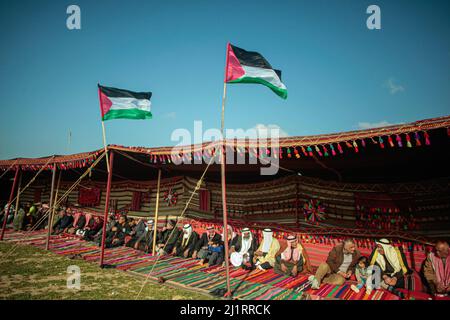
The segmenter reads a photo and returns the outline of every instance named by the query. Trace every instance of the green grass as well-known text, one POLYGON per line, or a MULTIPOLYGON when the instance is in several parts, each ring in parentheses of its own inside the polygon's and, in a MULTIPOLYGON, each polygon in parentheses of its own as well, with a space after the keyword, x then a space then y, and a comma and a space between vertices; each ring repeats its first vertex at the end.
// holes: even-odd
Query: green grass
POLYGON ((147 282, 139 296, 138 295, 144 282, 144 278, 132 276, 123 271, 112 269, 101 269, 95 264, 79 259, 74 260, 31 246, 17 246, 12 252, 13 244, 9 243, 0 243, 0 299, 74 299, 78 300, 83 299, 124 299, 128 300, 141 299, 174 300, 179 299, 201 300, 214 299, 210 296, 155 283, 147 282), (76 265, 81 269, 81 286, 79 290, 67 288, 67 266, 76 265))

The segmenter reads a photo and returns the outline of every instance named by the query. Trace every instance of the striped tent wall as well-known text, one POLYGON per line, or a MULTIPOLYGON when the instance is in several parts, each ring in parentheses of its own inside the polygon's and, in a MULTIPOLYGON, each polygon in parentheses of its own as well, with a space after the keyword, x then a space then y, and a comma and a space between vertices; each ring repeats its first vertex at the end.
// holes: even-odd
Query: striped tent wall
MULTIPOLYGON (((293 227, 297 225, 297 214, 299 225, 309 225, 305 220, 302 207, 310 199, 319 199, 325 207, 326 220, 320 223, 320 227, 331 227, 336 226, 350 228, 355 227, 356 216, 355 197, 355 192, 380 193, 387 192, 394 195, 413 195, 415 206, 414 217, 419 220, 420 226, 418 232, 436 237, 442 236, 447 237, 450 224, 450 193, 448 181, 440 184, 432 181, 421 183, 382 185, 341 184, 333 183, 328 184, 304 177, 291 176, 269 182, 237 185, 227 184, 227 204, 229 217, 234 219, 265 224, 275 223, 293 227), (298 195, 299 208, 296 215, 295 203, 298 195)), ((189 215, 194 218, 211 218, 222 219, 221 187, 220 183, 206 183, 202 186, 211 192, 211 212, 203 212, 199 210, 199 202, 197 194, 189 208, 189 215)), ((185 178, 185 185, 187 190, 194 190, 196 179, 185 178)))
MULTIPOLYGON (((110 200, 117 200, 117 209, 130 208, 134 191, 143 192, 143 199, 141 202, 141 210, 137 211, 128 211, 128 215, 132 217, 153 217, 155 212, 157 189, 156 181, 152 181, 143 183, 141 182, 128 181, 123 183, 114 183, 111 189, 110 200)), ((163 219, 177 217, 185 206, 184 188, 183 179, 179 178, 173 179, 162 179, 160 190, 160 197, 159 214, 163 219), (169 188, 178 194, 178 200, 176 205, 169 206, 164 200, 164 195, 169 188)), ((69 194, 68 201, 71 204, 77 204, 78 200, 79 188, 85 188, 96 187, 100 188, 101 192, 100 204, 98 206, 88 207, 89 211, 96 212, 103 214, 104 210, 106 195, 106 183, 91 183, 87 182, 83 183, 69 194)), ((42 184, 38 184, 28 188, 20 197, 21 202, 33 202, 34 198, 34 193, 36 189, 43 189, 41 200, 43 202, 49 202, 50 194, 50 188, 42 184)), ((58 197, 64 194, 70 187, 73 182, 62 182, 58 191, 58 197)))
MULTIPOLYGON (((331 227, 336 226, 350 228, 354 227, 356 218, 355 197, 355 192, 390 192, 394 194, 410 194, 414 195, 416 210, 414 214, 420 221, 421 228, 425 233, 436 237, 448 235, 449 226, 450 198, 449 181, 393 185, 347 184, 333 182, 329 183, 315 179, 296 176, 290 176, 267 182, 248 184, 227 184, 228 215, 232 219, 265 224, 275 223, 292 227, 299 225, 308 225, 304 218, 302 206, 310 199, 319 199, 325 207, 326 215, 326 220, 320 223, 320 227, 331 227), (296 214, 296 202, 299 207, 296 214)), ((181 214, 197 183, 197 179, 188 177, 177 177, 168 179, 162 179, 160 195, 160 217, 165 221, 168 217, 175 218, 181 214), (164 194, 171 187, 178 195, 178 200, 175 206, 169 206, 164 200, 164 194)), ((124 182, 114 182, 111 191, 111 199, 116 200, 118 209, 130 207, 134 191, 142 192, 144 197, 140 211, 129 212, 129 216, 138 217, 154 217, 156 198, 156 181, 126 181, 124 182)), ((195 192, 185 214, 190 217, 222 219, 221 183, 203 181, 201 188, 210 191, 210 212, 204 212, 200 210, 199 192, 195 192)), ((42 188, 42 201, 46 202, 49 198, 49 184, 37 183, 22 194, 21 200, 27 202, 34 201, 34 191, 38 188, 42 188)), ((95 212, 102 213, 105 205, 105 183, 84 181, 80 187, 87 187, 96 186, 102 190, 100 206, 89 208, 95 212)), ((76 204, 78 200, 78 187, 68 197, 69 203, 76 204)), ((71 182, 63 181, 59 191, 59 196, 70 187, 71 182)))

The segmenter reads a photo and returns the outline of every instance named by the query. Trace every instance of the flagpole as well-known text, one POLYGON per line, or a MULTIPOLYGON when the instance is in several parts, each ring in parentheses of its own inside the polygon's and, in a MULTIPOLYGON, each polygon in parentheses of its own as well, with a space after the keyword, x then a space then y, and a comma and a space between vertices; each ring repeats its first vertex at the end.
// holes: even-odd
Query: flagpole
POLYGON ((21 192, 20 193, 22 181, 22 171, 20 171, 19 175, 19 179, 17 193, 16 199, 15 210, 14 216, 15 218, 18 212, 18 209, 20 200, 20 196, 21 192))
MULTIPOLYGON (((100 259, 100 267, 103 268, 104 266, 104 252, 106 237, 106 228, 109 208, 110 194, 112 179, 112 170, 108 172, 107 185, 105 201, 104 216, 103 226, 102 231, 101 250, 100 259)), ((113 165, 114 153, 112 150, 110 158, 110 162, 111 169, 113 165)))
POLYGON ((103 110, 101 94, 100 84, 98 84, 98 92, 100 105, 102 120, 102 124, 103 142, 105 153, 107 166, 107 170, 108 174, 110 172, 110 168, 108 154, 108 150, 106 142, 106 132, 103 117, 103 110))
POLYGON ((155 254, 156 240, 157 228, 158 220, 159 202, 160 190, 161 172, 161 168, 159 168, 158 171, 157 189, 156 200, 155 214, 154 221, 154 229, 152 245, 152 256, 156 255, 155 254))
POLYGON ((225 141, 224 126, 225 104, 226 100, 227 84, 226 80, 228 68, 228 57, 229 43, 227 44, 226 59, 226 63, 225 76, 223 90, 222 106, 221 119, 221 130, 222 140, 220 156, 221 162, 221 176, 222 198, 223 220, 224 248, 225 246, 225 261, 226 275, 227 291, 224 297, 231 297, 231 291, 229 269, 229 257, 228 234, 227 209, 226 196, 226 190, 225 167, 225 141))
POLYGON ((106 157, 107 169, 108 174, 110 171, 110 167, 108 153, 108 149, 106 143, 106 137, 104 121, 102 119, 102 124, 103 140, 104 148, 106 157))
POLYGON ((55 204, 57 203, 58 199, 58 195, 62 173, 62 170, 59 171, 57 186, 56 185, 56 190, 53 201, 50 201, 50 206, 49 204, 47 223, 48 232, 47 237, 46 250, 50 249, 49 248, 49 242, 51 235, 53 224, 53 219, 55 212, 55 204))
POLYGON ((48 226, 46 242, 45 250, 49 250, 50 237, 52 228, 50 227, 51 219, 51 211, 54 204, 54 192, 56 173, 56 165, 54 162, 53 166, 51 184, 50 199, 49 203, 50 209, 49 208, 48 226))
POLYGON ((9 213, 11 204, 13 200, 15 190, 19 172, 20 170, 20 166, 17 166, 16 170, 15 171, 14 180, 11 189, 9 200, 6 207, 4 219, 1 232, 0 235, 0 241, 3 240, 7 222, 7 220, 9 213))

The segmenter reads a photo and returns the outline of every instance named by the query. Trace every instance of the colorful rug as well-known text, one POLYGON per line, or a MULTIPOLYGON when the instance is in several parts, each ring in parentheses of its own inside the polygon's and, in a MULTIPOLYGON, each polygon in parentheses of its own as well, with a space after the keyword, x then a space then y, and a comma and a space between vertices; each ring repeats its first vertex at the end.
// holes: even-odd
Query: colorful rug
MULTIPOLYGON (((265 271, 257 270, 249 271, 238 268, 230 267, 231 285, 234 299, 269 300, 337 299, 346 300, 398 300, 398 297, 384 290, 374 290, 370 295, 366 295, 363 288, 358 294, 350 290, 350 284, 339 286, 325 284, 318 290, 311 290, 307 274, 301 274, 294 278, 277 274, 272 270, 265 271)), ((226 287, 225 267, 211 267, 200 265, 198 260, 169 256, 157 257, 126 247, 105 249, 104 256, 104 262, 124 271, 129 271, 146 277, 150 272, 153 279, 161 277, 168 281, 184 286, 201 289, 210 292, 216 289, 226 287)), ((57 254, 68 256, 79 255, 87 261, 98 263, 100 259, 100 249, 97 244, 84 241, 74 236, 60 235, 51 237, 49 249, 57 254)), ((21 232, 13 233, 9 231, 5 235, 5 240, 12 242, 44 248, 46 243, 46 231, 40 231, 28 233, 21 232)), ((307 251, 313 260, 324 253, 320 249, 316 251, 311 248, 307 251)))

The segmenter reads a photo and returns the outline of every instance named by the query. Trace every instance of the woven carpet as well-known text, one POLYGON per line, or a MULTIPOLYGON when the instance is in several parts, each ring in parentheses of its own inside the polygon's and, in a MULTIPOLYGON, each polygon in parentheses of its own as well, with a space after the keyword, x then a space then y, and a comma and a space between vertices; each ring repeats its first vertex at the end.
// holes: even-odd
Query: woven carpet
MULTIPOLYGON (((334 299, 353 300, 399 300, 396 296, 384 290, 375 290, 369 295, 365 295, 364 288, 358 295, 352 291, 349 284, 338 286, 323 284, 319 290, 312 290, 307 279, 309 275, 301 274, 295 278, 279 275, 270 270, 266 271, 257 270, 247 271, 240 268, 230 267, 230 277, 234 299, 272 300, 334 299)), ((150 276, 154 278, 162 277, 166 280, 184 286, 205 290, 210 292, 216 289, 226 287, 225 267, 211 267, 199 265, 199 260, 181 258, 170 256, 157 257, 126 247, 115 248, 105 249, 104 262, 114 266, 118 269, 146 276, 151 272, 150 276)), ((50 244, 50 250, 54 253, 67 256, 74 255, 79 255, 87 261, 98 263, 100 258, 100 249, 97 244, 84 241, 74 236, 60 235, 51 237, 50 244)), ((41 231, 24 233, 7 231, 5 235, 5 240, 12 242, 44 248, 46 241, 46 231, 41 231)), ((309 248, 309 255, 315 255, 313 248, 309 248)))

